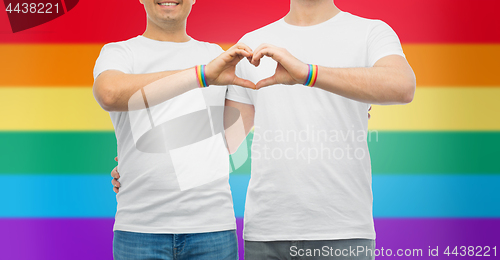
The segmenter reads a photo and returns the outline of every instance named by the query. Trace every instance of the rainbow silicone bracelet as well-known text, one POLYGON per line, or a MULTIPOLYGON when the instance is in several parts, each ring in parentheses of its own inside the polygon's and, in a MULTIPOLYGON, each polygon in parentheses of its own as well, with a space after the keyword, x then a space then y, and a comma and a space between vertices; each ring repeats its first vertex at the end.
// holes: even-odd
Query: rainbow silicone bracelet
POLYGON ((317 79, 318 73, 318 66, 316 65, 308 64, 309 66, 309 72, 308 77, 305 83, 303 84, 306 86, 312 87, 314 86, 317 79))
POLYGON ((199 84, 201 88, 207 87, 209 86, 206 81, 205 70, 205 66, 207 65, 199 65, 197 66, 196 67, 196 73, 199 84))

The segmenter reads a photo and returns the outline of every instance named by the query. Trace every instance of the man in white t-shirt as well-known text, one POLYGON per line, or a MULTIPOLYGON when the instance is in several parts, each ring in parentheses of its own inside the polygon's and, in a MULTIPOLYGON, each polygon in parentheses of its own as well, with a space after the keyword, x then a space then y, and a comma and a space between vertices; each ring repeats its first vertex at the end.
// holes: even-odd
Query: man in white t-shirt
POLYGON ((387 24, 379 20, 366 19, 339 10, 331 0, 291 0, 290 12, 282 19, 245 35, 239 40, 254 50, 252 62, 242 61, 237 66, 236 75, 255 83, 258 90, 232 86, 228 87, 226 105, 238 108, 249 122, 255 125, 252 153, 251 177, 246 198, 244 221, 245 260, 276 259, 306 259, 339 257, 344 259, 374 259, 375 235, 372 211, 371 168, 367 138, 377 138, 367 133, 368 118, 366 114, 371 104, 404 104, 412 101, 416 85, 414 73, 405 58, 397 35, 387 24))
POLYGON ((251 57, 251 50, 242 44, 235 45, 225 52, 217 45, 195 40, 186 34, 186 20, 195 1, 140 0, 147 13, 147 27, 144 34, 125 41, 110 43, 103 47, 94 67, 94 95, 99 104, 110 113, 117 140, 121 188, 117 196, 118 203, 114 227, 113 251, 114 259, 197 259, 204 260, 237 259, 237 239, 235 231, 236 226, 231 195, 228 181, 229 175, 228 151, 224 141, 223 108, 228 84, 236 84, 248 87, 255 87, 254 83, 235 77, 235 65, 244 57, 251 57), (200 83, 198 65, 210 63, 201 70, 208 72, 200 83), (214 84, 209 88, 199 88, 204 84, 214 84), (169 91, 176 95, 165 95, 169 91))

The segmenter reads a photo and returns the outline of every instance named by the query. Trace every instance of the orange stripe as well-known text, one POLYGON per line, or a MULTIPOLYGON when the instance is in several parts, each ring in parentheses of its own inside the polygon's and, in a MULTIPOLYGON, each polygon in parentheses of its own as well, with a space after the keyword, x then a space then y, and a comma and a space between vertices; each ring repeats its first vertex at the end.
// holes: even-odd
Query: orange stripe
POLYGON ((204 86, 202 76, 202 65, 198 65, 197 67, 196 65, 196 72, 199 85, 199 87, 203 88, 204 86))
POLYGON ((403 48, 408 61, 415 73, 418 86, 451 86, 455 87, 460 86, 500 86, 500 78, 499 74, 500 70, 500 44, 404 44, 403 48))
MULTIPOLYGON (((0 86, 92 86, 93 82, 92 71, 96 60, 99 55, 102 44, 0 44, 0 56, 2 60, 0 67, 2 74, 0 81, 0 86)), ((404 44, 403 48, 409 62, 413 68, 417 77, 417 83, 419 87, 432 86, 451 86, 455 87, 464 86, 500 86, 500 78, 497 74, 500 70, 500 44, 404 44)), ((225 50, 233 44, 220 44, 225 50)))
POLYGON ((2 60, 0 64, 0 69, 2 76, 0 79, 0 86, 50 86, 54 87, 61 86, 92 86, 93 82, 93 67, 103 45, 104 44, 3 44, 0 47, 0 56, 2 60))
POLYGON ((232 46, 235 45, 230 43, 226 43, 224 44, 219 44, 221 48, 222 48, 226 51, 227 50, 232 46))

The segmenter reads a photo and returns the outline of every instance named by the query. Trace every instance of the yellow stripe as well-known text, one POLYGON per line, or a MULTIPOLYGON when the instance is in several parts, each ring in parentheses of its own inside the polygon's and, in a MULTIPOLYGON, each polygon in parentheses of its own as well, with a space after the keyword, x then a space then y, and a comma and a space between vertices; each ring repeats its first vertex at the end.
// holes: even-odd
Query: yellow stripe
POLYGON ((374 105, 371 112, 371 118, 369 121, 369 129, 386 130, 492 130, 496 131, 500 130, 500 115, 498 111, 498 99, 500 96, 500 88, 482 87, 472 87, 468 88, 462 87, 457 88, 445 87, 433 87, 431 88, 417 88, 413 102, 406 105, 378 106, 374 105))
MULTIPOLYGON (((500 88, 482 87, 459 87, 455 88, 447 87, 433 87, 431 88, 418 88, 413 103, 406 105, 382 106, 374 105, 371 113, 372 117, 369 121, 369 128, 380 130, 488 130, 500 131, 500 114, 497 110, 500 93, 500 88)), ((59 130, 65 131, 80 130, 113 130, 108 113, 102 110, 94 99, 91 88, 87 87, 55 88, 37 87, 5 87, 0 89, 0 109, 2 116, 0 123, 0 130, 26 130, 30 131, 59 130)))
POLYGON ((88 87, 73 87, 69 88, 51 87, 6 87, 0 89, 0 109, 1 113, 0 130, 33 130, 37 131, 44 130, 112 130, 113 127, 108 113, 101 109, 93 97, 92 88, 88 87))
POLYGON ((311 86, 314 86, 316 82, 318 74, 318 65, 313 65, 313 78, 311 80, 311 86))

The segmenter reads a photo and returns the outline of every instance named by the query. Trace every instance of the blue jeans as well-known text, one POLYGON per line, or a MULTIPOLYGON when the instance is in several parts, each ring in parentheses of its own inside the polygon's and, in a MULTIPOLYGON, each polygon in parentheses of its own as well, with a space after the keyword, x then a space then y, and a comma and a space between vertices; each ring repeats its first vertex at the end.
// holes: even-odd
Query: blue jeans
POLYGON ((229 230, 227 231, 188 234, 158 234, 140 233, 121 231, 114 231, 113 248, 113 255, 115 260, 182 260, 186 259, 193 260, 238 260, 237 234, 235 230, 229 230))

